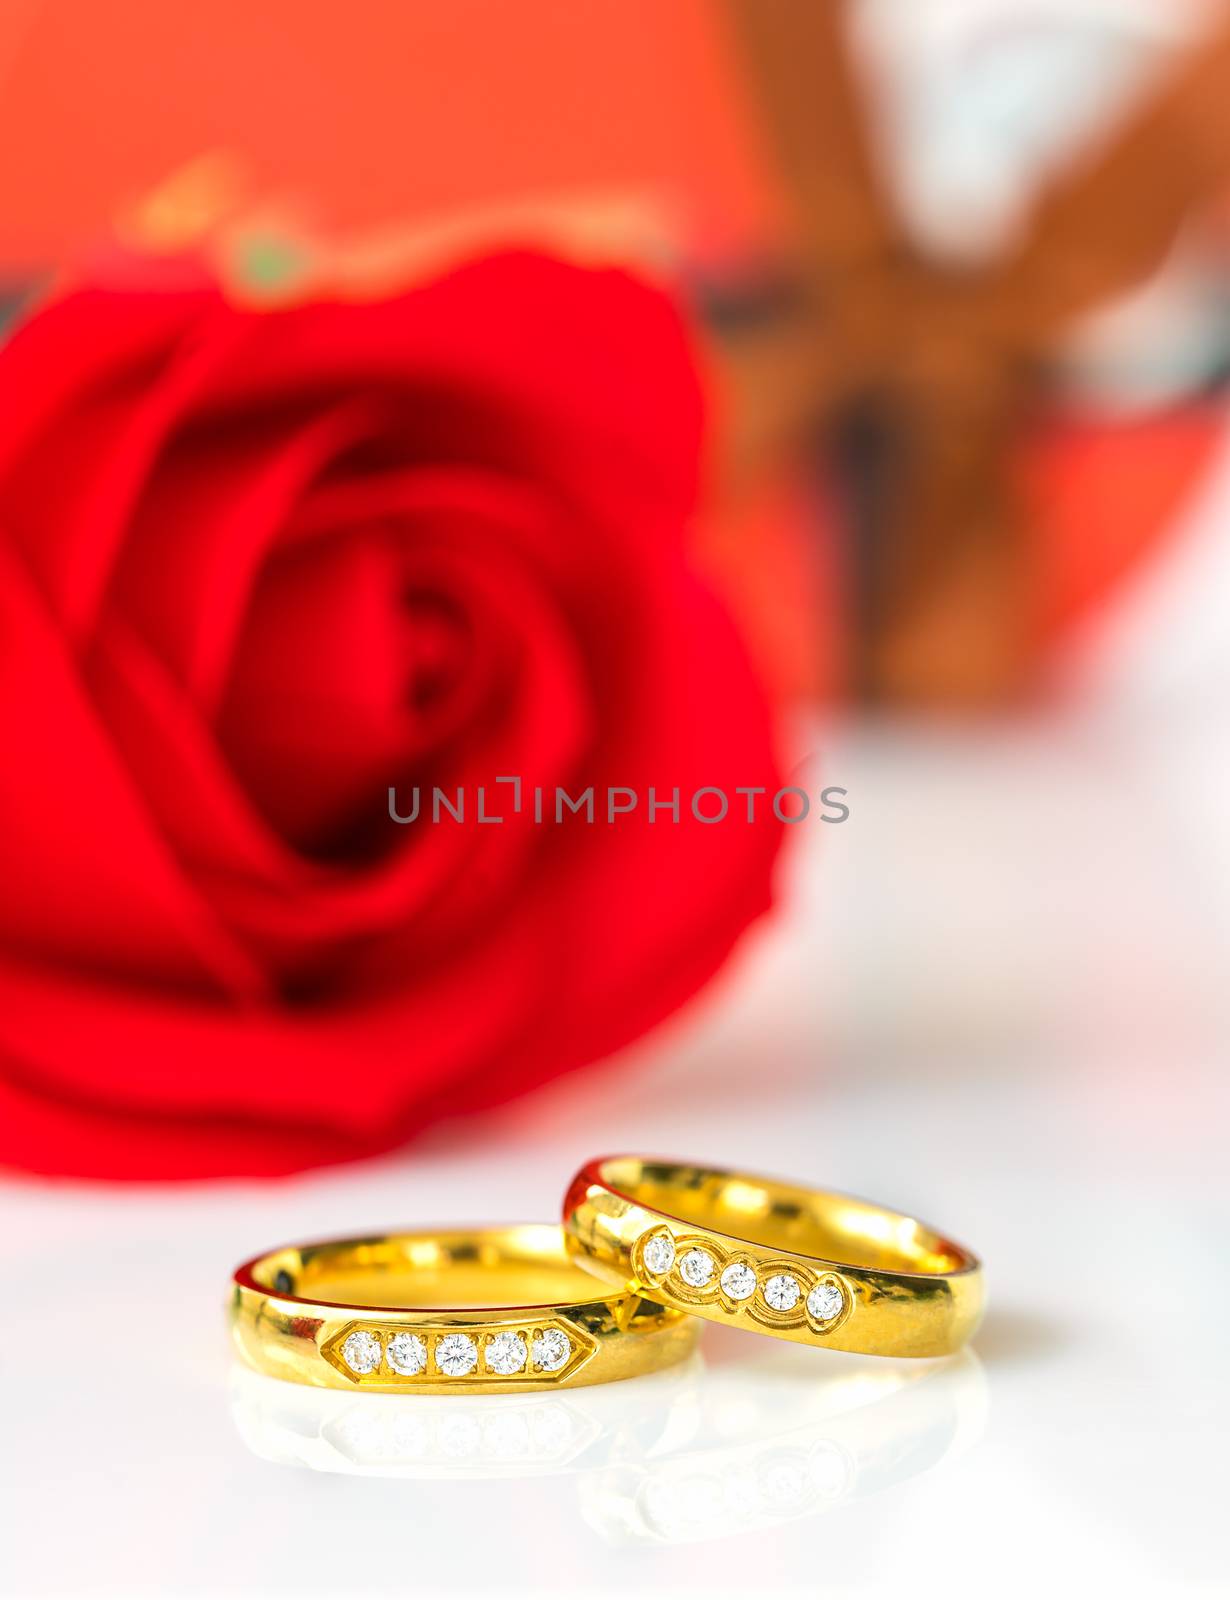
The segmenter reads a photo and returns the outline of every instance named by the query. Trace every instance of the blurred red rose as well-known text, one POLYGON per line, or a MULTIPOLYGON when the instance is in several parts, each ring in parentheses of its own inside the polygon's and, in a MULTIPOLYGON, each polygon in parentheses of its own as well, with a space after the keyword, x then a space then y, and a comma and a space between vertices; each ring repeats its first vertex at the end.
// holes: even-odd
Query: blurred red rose
POLYGON ((283 1171, 387 1148, 430 1120, 492 1103, 621 1046, 677 1007, 716 970, 742 929, 767 905, 776 823, 699 825, 686 804, 697 786, 774 785, 766 709, 729 621, 689 568, 683 540, 696 492, 701 407, 685 332, 668 300, 623 275, 513 254, 477 263, 380 304, 316 304, 265 315, 236 311, 210 289, 77 291, 40 311, 0 350, 0 732, 6 757, 0 848, 0 1160, 44 1172, 151 1177, 283 1171), (681 822, 665 813, 536 826, 528 802, 534 785, 553 786, 683 790, 681 822), (470 793, 464 824, 426 816, 431 785, 470 793), (411 827, 390 820, 388 788, 420 786, 425 814, 411 827), (501 825, 478 824, 473 793, 482 783, 501 825), (522 778, 522 814, 494 778, 522 778))

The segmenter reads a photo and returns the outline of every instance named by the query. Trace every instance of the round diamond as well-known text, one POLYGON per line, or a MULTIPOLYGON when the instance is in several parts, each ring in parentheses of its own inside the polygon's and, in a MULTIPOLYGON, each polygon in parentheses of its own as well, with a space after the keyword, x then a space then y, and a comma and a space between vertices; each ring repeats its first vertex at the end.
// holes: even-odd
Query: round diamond
POLYGON ((435 1350, 436 1366, 447 1375, 455 1377, 465 1376, 475 1369, 478 1354, 475 1341, 465 1334, 449 1334, 438 1339, 435 1350))
POLYGON ((402 1375, 415 1376, 423 1371, 427 1362, 427 1349, 424 1339, 412 1333, 399 1333, 390 1338, 387 1350, 387 1360, 392 1369, 402 1375))
POLYGON ((673 1239, 668 1233, 659 1233, 651 1236, 645 1243, 642 1250, 642 1259, 648 1271, 659 1276, 667 1274, 675 1260, 675 1247, 673 1239))
POLYGON ((485 1351, 485 1362, 488 1370, 499 1375, 508 1376, 524 1370, 527 1358, 526 1341, 516 1332, 504 1331, 495 1335, 488 1344, 485 1351))
POLYGON ((797 1279, 791 1274, 784 1273, 771 1276, 765 1283, 763 1293, 767 1304, 777 1311, 784 1312, 792 1310, 798 1302, 800 1295, 800 1286, 797 1279))
POLYGON ((724 1269, 720 1278, 721 1289, 733 1300, 738 1301, 746 1300, 754 1294, 756 1286, 756 1277, 754 1271, 743 1262, 733 1262, 724 1269))
POLYGON ((532 1357, 535 1368, 546 1371, 557 1371, 565 1365, 571 1353, 571 1345, 567 1336, 557 1329, 549 1328, 535 1335, 532 1342, 532 1357))
POLYGON ((843 1308, 843 1297, 839 1287, 832 1283, 821 1283, 811 1290, 807 1298, 807 1311, 818 1322, 827 1322, 838 1316, 843 1308))
POLYGON ((685 1253, 679 1262, 679 1272, 685 1283, 694 1288, 702 1288, 711 1280, 715 1265, 712 1256, 702 1249, 694 1248, 685 1253))
POLYGON ((342 1346, 343 1359, 350 1370, 357 1374, 367 1374, 379 1369, 382 1354, 380 1342, 375 1336, 368 1332, 356 1331, 348 1335, 342 1346))

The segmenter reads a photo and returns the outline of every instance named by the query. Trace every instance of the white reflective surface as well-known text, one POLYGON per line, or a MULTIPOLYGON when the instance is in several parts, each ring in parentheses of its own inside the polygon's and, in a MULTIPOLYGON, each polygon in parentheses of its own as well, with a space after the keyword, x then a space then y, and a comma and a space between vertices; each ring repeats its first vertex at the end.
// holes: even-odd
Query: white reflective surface
MULTIPOLYGON (((970 1351, 944 1362, 912 1364, 852 1358, 835 1359, 817 1376, 814 1362, 793 1347, 746 1351, 715 1335, 710 1346, 725 1349, 724 1362, 696 1356, 678 1369, 636 1382, 540 1395, 494 1397, 392 1397, 300 1389, 235 1367, 232 1378, 232 1416, 247 1447, 264 1460, 320 1472, 435 1483, 504 1481, 532 1476, 557 1478, 560 1498, 574 1497, 578 1517, 611 1544, 664 1544, 707 1540, 801 1520, 909 1480, 979 1440, 986 1421, 986 1380, 979 1361, 970 1351)), ((440 1496, 445 1516, 451 1490, 440 1496)))
POLYGON ((1220 722, 1103 708, 1001 729, 837 729, 822 741, 824 779, 850 788, 851 822, 797 831, 784 910, 738 961, 727 986, 621 1066, 577 1078, 485 1121, 443 1130, 403 1157, 281 1183, 156 1190, 8 1183, 1 1186, 0 1593, 122 1596, 544 1594, 774 1593, 935 1596, 1216 1591, 1223 1551, 1228 1398, 1227 979, 1230 968, 1230 771, 1220 722), (922 1214, 983 1253, 993 1306, 974 1357, 918 1366, 826 1355, 710 1328, 699 1358, 675 1372, 604 1388, 492 1401, 315 1394, 234 1370, 222 1329, 226 1281, 233 1263, 272 1243, 385 1226, 551 1215, 570 1170, 588 1153, 624 1146, 820 1179, 922 1214))

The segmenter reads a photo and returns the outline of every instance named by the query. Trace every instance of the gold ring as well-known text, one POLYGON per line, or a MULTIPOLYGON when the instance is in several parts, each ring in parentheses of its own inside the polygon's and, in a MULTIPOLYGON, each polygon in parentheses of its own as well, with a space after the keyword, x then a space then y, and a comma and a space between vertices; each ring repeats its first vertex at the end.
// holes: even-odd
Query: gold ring
POLYGON ((698 1325, 682 1313, 622 1292, 600 1292, 592 1277, 570 1261, 558 1226, 535 1224, 497 1228, 404 1233, 286 1247, 259 1256, 235 1270, 230 1307, 232 1334, 240 1354, 256 1371, 314 1386, 406 1393, 523 1392, 596 1383, 658 1370, 684 1358, 694 1347, 698 1325))
POLYGON ((568 1249, 581 1264, 614 1285, 695 1316, 801 1343, 866 1354, 928 1358, 953 1352, 973 1334, 982 1316, 985 1292, 982 1266, 973 1254, 912 1217, 842 1194, 813 1190, 731 1170, 621 1156, 592 1160, 577 1173, 565 1197, 564 1226, 568 1249))

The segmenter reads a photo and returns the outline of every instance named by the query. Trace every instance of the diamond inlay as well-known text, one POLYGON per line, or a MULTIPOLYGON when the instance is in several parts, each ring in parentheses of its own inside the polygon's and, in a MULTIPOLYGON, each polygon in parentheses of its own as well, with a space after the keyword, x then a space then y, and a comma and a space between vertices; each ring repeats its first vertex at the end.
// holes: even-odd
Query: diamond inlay
POLYGON ((658 1276, 662 1276, 669 1272, 675 1260, 675 1247, 673 1239, 670 1234, 663 1232, 652 1234, 645 1242, 642 1249, 642 1260, 648 1271, 658 1276))
POLYGON ((742 1301, 749 1299, 755 1292, 757 1281, 755 1273, 745 1262, 733 1262, 722 1271, 719 1282, 721 1287, 731 1300, 742 1301))
POLYGON ((768 1278, 764 1285, 763 1293, 766 1303, 775 1311, 788 1312, 794 1309, 800 1298, 801 1290, 797 1278, 788 1273, 778 1273, 768 1278))
POLYGON ((840 1314, 844 1305, 844 1299, 840 1289, 835 1283, 820 1283, 809 1293, 806 1303, 809 1314, 818 1322, 828 1322, 840 1314))
POLYGON ((437 1367, 449 1377, 462 1377, 472 1373, 477 1364, 477 1347, 474 1340, 468 1335, 455 1333, 443 1336, 437 1340, 435 1348, 435 1359, 437 1367))
POLYGON ((566 1364, 571 1354, 571 1344, 567 1336, 557 1328, 547 1328, 533 1338, 531 1350, 534 1367, 544 1371, 557 1371, 566 1364))
POLYGON ((427 1344, 420 1336, 406 1332, 396 1334, 390 1338, 387 1350, 388 1364, 394 1371, 404 1376, 416 1376, 425 1369, 427 1362, 427 1344))
POLYGON ((698 1248, 694 1248, 687 1251, 679 1261, 679 1273, 686 1284, 693 1288, 699 1289, 707 1285, 712 1278, 715 1265, 713 1257, 706 1251, 698 1248))
POLYGON ((527 1359, 527 1346, 524 1338, 512 1331, 504 1331, 495 1335, 486 1346, 484 1357, 487 1370, 501 1376, 510 1376, 525 1369, 527 1359))
POLYGON ((342 1358, 353 1373, 361 1375, 370 1373, 379 1368, 382 1355, 380 1342, 371 1333, 356 1331, 348 1336, 342 1347, 342 1358))

